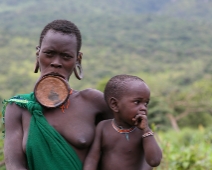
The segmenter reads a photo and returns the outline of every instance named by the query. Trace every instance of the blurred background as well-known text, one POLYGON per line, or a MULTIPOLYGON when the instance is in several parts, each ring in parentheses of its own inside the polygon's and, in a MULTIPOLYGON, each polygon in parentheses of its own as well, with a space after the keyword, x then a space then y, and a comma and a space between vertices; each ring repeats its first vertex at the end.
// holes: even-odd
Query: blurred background
MULTIPOLYGON (((35 53, 41 31, 46 24, 56 19, 65 19, 73 22, 81 29, 82 39, 82 48, 83 56, 82 65, 84 72, 84 78, 80 81, 73 76, 69 82, 71 87, 77 90, 88 88, 96 88, 103 91, 108 78, 118 74, 132 74, 141 77, 149 86, 151 90, 151 100, 149 106, 149 122, 163 151, 163 159, 161 165, 153 169, 158 170, 210 170, 212 166, 212 77, 212 0, 97 0, 59 0, 29 0, 0 0, 0 100, 7 99, 16 94, 32 92, 39 74, 33 74, 36 58, 35 53)), ((4 159, 2 150, 0 160, 4 159)), ((0 139, 2 149, 3 140, 0 139)))

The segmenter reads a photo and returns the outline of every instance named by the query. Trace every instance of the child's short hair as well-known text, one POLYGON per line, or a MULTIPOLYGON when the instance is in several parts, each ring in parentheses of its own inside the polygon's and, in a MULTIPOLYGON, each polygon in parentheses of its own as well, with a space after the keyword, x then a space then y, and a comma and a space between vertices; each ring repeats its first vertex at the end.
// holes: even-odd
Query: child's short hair
POLYGON ((140 81, 145 82, 142 79, 136 76, 123 74, 121 75, 117 75, 111 78, 106 85, 104 92, 104 97, 106 102, 108 103, 109 99, 109 98, 114 97, 118 99, 123 96, 128 85, 129 81, 140 81))

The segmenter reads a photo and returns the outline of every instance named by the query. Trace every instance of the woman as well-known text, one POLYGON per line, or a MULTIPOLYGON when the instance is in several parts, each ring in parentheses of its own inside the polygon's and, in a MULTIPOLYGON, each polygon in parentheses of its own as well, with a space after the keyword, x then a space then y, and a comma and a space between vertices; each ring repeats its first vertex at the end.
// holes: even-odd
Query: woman
MULTIPOLYGON (((81 91, 72 90, 67 101, 63 106, 49 109, 38 104, 33 93, 15 96, 6 102, 5 107, 5 141, 4 146, 5 162, 7 170, 40 169, 50 170, 75 169, 81 169, 89 148, 93 141, 95 133, 96 118, 100 116, 103 119, 111 118, 111 114, 104 100, 102 92, 92 89, 88 89, 81 91)), ((40 77, 38 81, 47 75, 56 75, 68 81, 73 71, 78 79, 82 79, 82 71, 81 67, 82 53, 80 52, 81 44, 81 35, 76 25, 69 21, 63 20, 55 20, 45 26, 40 36, 40 42, 36 52, 37 58, 35 72, 41 71, 40 77)))

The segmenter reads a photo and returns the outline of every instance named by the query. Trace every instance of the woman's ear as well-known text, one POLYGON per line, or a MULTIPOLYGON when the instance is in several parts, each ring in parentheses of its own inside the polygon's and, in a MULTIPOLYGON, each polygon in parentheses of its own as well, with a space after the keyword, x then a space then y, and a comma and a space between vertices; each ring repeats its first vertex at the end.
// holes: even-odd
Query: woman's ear
POLYGON ((36 56, 38 57, 39 56, 40 48, 39 46, 36 46, 36 56))
POLYGON ((77 79, 80 80, 83 78, 83 71, 81 63, 83 54, 84 53, 78 52, 78 55, 76 60, 76 64, 74 69, 74 73, 77 79))
POLYGON ((118 99, 114 98, 116 97, 111 97, 108 102, 109 103, 109 107, 114 111, 112 112, 119 112, 118 103, 118 99))
POLYGON ((81 65, 82 58, 83 54, 82 52, 78 52, 77 61, 77 63, 81 65))

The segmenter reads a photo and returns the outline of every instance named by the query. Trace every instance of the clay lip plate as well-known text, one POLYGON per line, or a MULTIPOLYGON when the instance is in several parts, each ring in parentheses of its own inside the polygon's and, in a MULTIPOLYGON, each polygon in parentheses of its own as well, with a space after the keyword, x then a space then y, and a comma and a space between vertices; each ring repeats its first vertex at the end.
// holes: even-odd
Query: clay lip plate
POLYGON ((70 88, 67 82, 62 77, 53 75, 45 75, 40 81, 39 80, 35 86, 34 91, 35 97, 40 104, 48 108, 53 108, 61 106, 67 100, 69 96, 70 90, 70 88))

